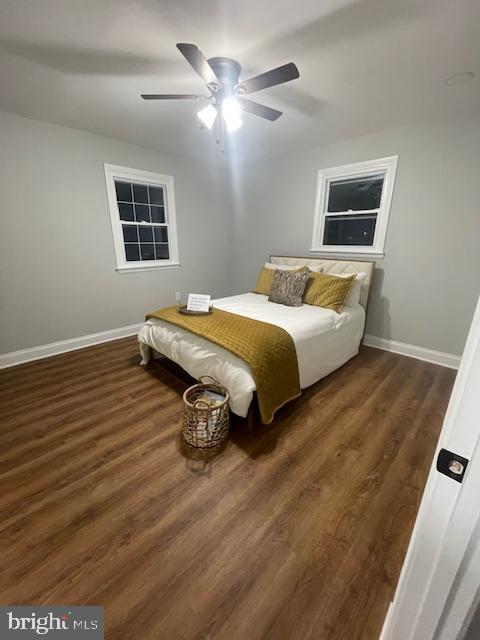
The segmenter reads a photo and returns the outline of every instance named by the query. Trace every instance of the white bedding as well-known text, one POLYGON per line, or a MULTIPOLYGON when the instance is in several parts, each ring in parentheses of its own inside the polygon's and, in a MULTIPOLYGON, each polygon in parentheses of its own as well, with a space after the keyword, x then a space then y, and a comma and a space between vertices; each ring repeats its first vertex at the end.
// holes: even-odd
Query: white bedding
MULTIPOLYGON (((340 314, 328 309, 304 304, 300 307, 289 307, 269 302, 267 297, 253 292, 215 300, 214 307, 280 326, 290 334, 295 344, 297 355, 301 389, 306 388, 338 368, 358 353, 359 346, 364 330, 365 312, 362 306, 344 307, 340 314)), ((152 355, 150 349, 174 361, 196 379, 203 375, 212 375, 229 390, 231 411, 245 418, 255 390, 255 385, 249 365, 230 352, 215 344, 188 331, 157 319, 153 318, 143 324, 138 336, 142 358, 142 364, 146 364, 152 355)))

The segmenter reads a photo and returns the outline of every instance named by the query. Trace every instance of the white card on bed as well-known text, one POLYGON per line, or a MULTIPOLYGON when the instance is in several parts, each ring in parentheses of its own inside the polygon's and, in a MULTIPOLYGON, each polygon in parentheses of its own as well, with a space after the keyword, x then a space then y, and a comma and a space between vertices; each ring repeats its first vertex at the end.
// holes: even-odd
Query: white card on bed
POLYGON ((191 311, 208 312, 210 303, 211 296, 209 295, 190 293, 188 296, 187 309, 191 311))

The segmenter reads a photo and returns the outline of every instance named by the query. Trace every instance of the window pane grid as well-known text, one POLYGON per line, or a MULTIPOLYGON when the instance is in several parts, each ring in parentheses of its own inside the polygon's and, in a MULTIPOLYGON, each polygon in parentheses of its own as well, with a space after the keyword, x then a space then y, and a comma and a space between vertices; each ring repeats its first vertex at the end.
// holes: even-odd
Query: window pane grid
POLYGON ((168 242, 144 243, 146 242, 128 243, 126 241, 125 245, 126 257, 127 261, 165 260, 169 258, 169 249, 168 242))
POLYGON ((323 246, 374 246, 377 219, 380 211, 385 176, 384 172, 353 176, 349 178, 335 178, 327 181, 324 205, 323 246))
POLYGON ((166 220, 166 210, 163 187, 142 183, 119 181, 115 181, 118 211, 122 226, 123 241, 126 262, 135 262, 164 261, 170 259, 168 222, 166 220))
POLYGON ((377 214, 356 214, 347 213, 347 215, 337 216, 325 215, 325 219, 323 239, 323 244, 333 246, 373 246, 377 220, 377 214))
POLYGON ((166 205, 163 186, 158 186, 132 182, 130 183, 119 180, 115 182, 117 201, 120 217, 122 221, 144 222, 155 224, 162 224, 167 223, 167 216, 166 205))
POLYGON ((371 174, 349 178, 334 179, 328 180, 328 185, 326 203, 326 211, 333 212, 353 210, 360 211, 379 209, 380 207, 385 175, 383 174, 371 174))

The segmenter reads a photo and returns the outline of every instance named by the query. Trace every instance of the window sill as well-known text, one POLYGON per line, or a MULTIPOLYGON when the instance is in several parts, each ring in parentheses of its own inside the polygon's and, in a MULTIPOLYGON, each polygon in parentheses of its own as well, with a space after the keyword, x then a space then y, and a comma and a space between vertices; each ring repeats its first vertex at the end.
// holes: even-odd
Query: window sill
POLYGON ((317 249, 311 249, 307 251, 310 253, 327 255, 333 258, 337 257, 342 258, 353 258, 366 259, 370 258, 377 259, 381 259, 385 257, 385 253, 383 252, 372 250, 367 251, 363 251, 355 250, 353 247, 351 251, 341 250, 335 250, 324 247, 317 249))
POLYGON ((171 269, 180 267, 181 263, 177 262, 173 263, 169 262, 171 263, 160 265, 160 264, 140 266, 139 265, 131 266, 121 266, 116 268, 116 271, 120 273, 127 273, 148 271, 159 270, 171 269))

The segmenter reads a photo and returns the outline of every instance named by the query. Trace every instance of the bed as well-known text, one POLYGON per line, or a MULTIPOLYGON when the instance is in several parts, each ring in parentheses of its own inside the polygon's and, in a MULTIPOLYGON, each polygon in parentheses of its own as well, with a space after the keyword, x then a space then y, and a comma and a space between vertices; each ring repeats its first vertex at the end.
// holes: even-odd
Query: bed
MULTIPOLYGON (((365 315, 374 266, 372 261, 355 261, 279 256, 270 256, 270 262, 281 268, 297 266, 321 267, 324 273, 336 275, 362 272, 366 275, 361 287, 359 304, 342 308, 341 313, 304 303, 301 307, 289 307, 269 302, 267 296, 255 293, 247 293, 214 300, 214 308, 276 325, 287 331, 294 341, 297 356, 300 388, 305 389, 340 367, 358 353, 365 326, 365 315)), ((230 404, 232 412, 246 418, 256 390, 255 382, 248 364, 231 352, 212 342, 187 330, 155 318, 149 318, 141 328, 138 337, 143 365, 153 358, 165 357, 175 362, 196 379, 203 375, 212 375, 228 389, 231 397, 230 404)))

